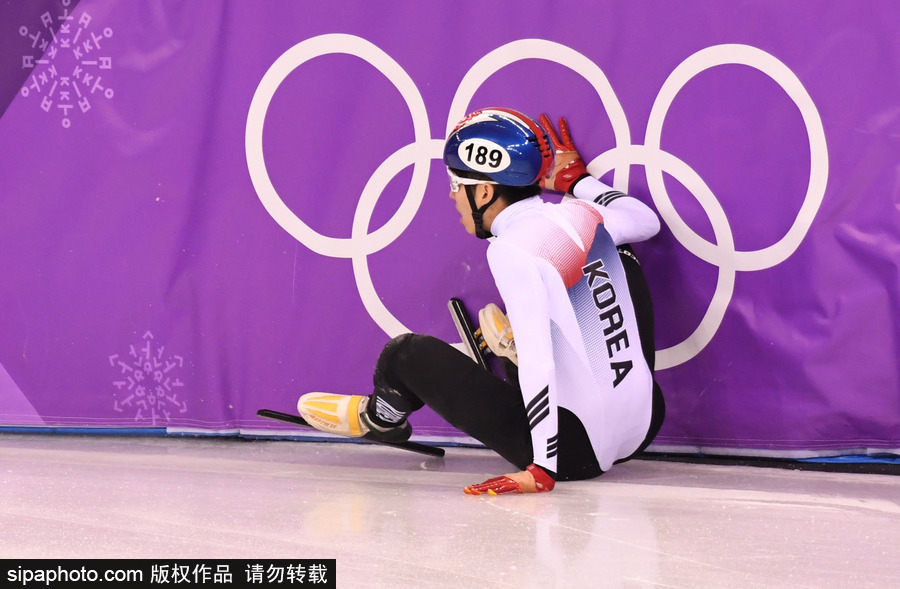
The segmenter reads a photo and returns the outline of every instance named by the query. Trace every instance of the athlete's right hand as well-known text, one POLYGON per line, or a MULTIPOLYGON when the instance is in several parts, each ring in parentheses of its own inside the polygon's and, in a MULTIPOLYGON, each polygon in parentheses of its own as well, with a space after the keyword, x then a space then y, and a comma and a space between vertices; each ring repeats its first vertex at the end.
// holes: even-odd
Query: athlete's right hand
POLYGON ((532 463, 523 471, 493 478, 478 484, 469 485, 463 489, 465 493, 471 495, 479 495, 483 494, 496 495, 508 493, 538 493, 551 491, 555 485, 554 479, 544 469, 532 463))
POLYGON ((545 177, 541 178, 540 183, 541 188, 571 194, 572 186, 579 180, 588 174, 585 164, 574 145, 566 119, 561 117, 559 121, 560 136, 557 136, 550 119, 543 113, 540 117, 540 124, 549 137, 555 153, 554 169, 545 177))

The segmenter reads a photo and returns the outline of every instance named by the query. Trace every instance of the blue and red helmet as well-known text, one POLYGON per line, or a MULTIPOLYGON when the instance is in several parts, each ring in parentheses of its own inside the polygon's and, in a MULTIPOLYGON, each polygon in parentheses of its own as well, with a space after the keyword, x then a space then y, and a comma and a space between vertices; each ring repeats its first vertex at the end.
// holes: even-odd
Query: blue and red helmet
POLYGON ((448 168, 484 174, 496 183, 509 186, 528 186, 534 184, 549 172, 554 162, 553 151, 545 131, 531 118, 514 110, 502 108, 489 108, 476 111, 465 117, 451 133, 445 143, 443 161, 448 168))

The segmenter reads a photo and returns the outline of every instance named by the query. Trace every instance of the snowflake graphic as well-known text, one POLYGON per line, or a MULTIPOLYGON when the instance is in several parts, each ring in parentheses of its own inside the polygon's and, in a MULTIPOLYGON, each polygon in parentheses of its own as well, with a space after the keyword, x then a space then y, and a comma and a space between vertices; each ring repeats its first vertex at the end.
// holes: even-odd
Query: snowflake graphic
POLYGON ((40 16, 40 23, 33 27, 23 25, 19 27, 19 33, 26 41, 30 40, 30 52, 22 55, 22 69, 33 69, 20 90, 21 95, 25 98, 35 95, 40 97, 40 106, 46 113, 59 112, 62 127, 71 128, 73 115, 79 113, 86 114, 92 107, 92 101, 99 97, 113 99, 114 91, 103 78, 112 67, 112 56, 100 54, 106 51, 106 43, 113 35, 113 29, 107 26, 100 31, 91 30, 92 16, 84 11, 76 21, 69 9, 72 0, 61 0, 62 12, 56 15, 46 12, 40 16))
POLYGON ((176 355, 165 355, 165 346, 155 344, 153 333, 148 330, 143 336, 141 343, 130 345, 127 357, 123 359, 118 353, 109 356, 110 365, 118 370, 120 377, 112 383, 126 398, 114 400, 113 409, 118 412, 133 411, 135 421, 150 421, 154 425, 163 422, 169 422, 174 412, 181 414, 187 413, 187 403, 178 399, 177 390, 185 386, 179 375, 185 365, 183 357, 176 355))

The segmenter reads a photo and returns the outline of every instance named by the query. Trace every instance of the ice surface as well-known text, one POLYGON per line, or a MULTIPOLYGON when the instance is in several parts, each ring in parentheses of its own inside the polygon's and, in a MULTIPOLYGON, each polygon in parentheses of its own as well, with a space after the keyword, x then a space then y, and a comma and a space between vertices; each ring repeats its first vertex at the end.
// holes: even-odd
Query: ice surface
POLYGON ((463 486, 513 470, 504 460, 481 448, 449 448, 443 460, 374 445, 224 438, 87 436, 46 434, 0 434, 0 558, 127 558, 182 559, 253 558, 267 559, 336 558, 338 587, 516 587, 603 587, 764 588, 891 587, 900 579, 900 478, 884 475, 830 473, 634 460, 592 481, 559 484, 552 494, 472 497, 463 493, 463 486))

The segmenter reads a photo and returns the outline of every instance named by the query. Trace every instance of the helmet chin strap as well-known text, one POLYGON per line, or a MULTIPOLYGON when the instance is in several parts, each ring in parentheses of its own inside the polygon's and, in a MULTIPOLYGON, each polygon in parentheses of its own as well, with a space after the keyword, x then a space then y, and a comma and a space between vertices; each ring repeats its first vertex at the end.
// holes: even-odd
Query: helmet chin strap
POLYGON ((489 231, 484 229, 483 224, 483 216, 486 211, 499 197, 499 193, 495 190, 491 200, 480 208, 476 208, 475 197, 475 189, 478 187, 474 185, 464 185, 469 203, 472 211, 472 216, 476 232, 476 237, 483 239, 487 239, 493 236, 489 231))

